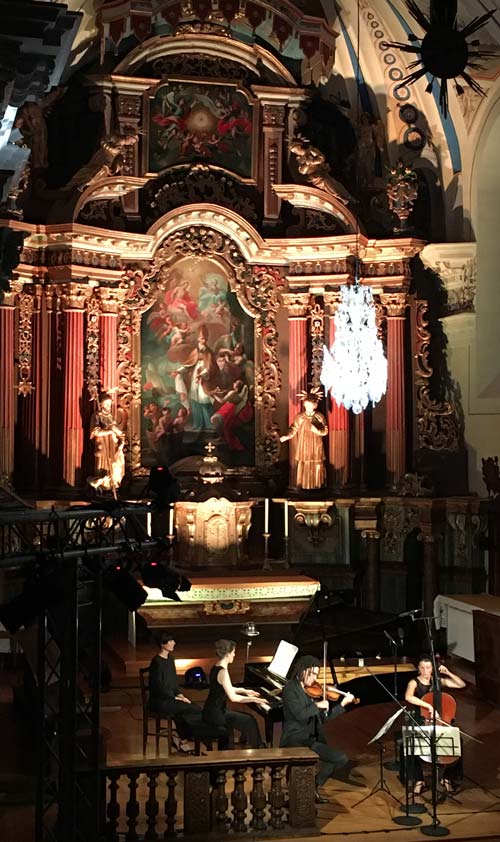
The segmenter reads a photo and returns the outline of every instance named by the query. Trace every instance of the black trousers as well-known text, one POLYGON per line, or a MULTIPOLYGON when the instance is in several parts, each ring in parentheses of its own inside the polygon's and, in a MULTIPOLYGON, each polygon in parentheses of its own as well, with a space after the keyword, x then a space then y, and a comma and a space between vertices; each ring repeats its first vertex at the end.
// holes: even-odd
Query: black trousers
POLYGON ((172 698, 167 698, 160 700, 156 700, 150 705, 152 713, 158 713, 165 716, 170 716, 174 718, 175 724, 178 734, 181 739, 191 739, 190 722, 192 724, 201 722, 201 708, 196 705, 172 698))
MULTIPOLYGON (((244 712, 230 710, 225 713, 224 718, 224 725, 230 733, 234 730, 238 731, 246 738, 249 748, 259 748, 262 742, 257 722, 251 714, 244 712)), ((222 749, 227 748, 229 744, 230 736, 219 739, 219 747, 222 749)))
POLYGON ((316 781, 317 786, 322 786, 330 776, 334 775, 343 769, 348 763, 348 757, 343 751, 330 747, 327 743, 321 742, 315 742, 310 745, 310 749, 317 754, 320 759, 320 763, 316 781))

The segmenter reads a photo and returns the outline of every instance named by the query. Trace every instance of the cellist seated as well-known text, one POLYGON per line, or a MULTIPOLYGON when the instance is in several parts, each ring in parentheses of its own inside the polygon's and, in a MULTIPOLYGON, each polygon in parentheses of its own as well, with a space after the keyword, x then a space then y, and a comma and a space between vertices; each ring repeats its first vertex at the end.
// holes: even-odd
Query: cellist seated
MULTIPOLYGON (((436 714, 436 724, 452 724, 455 708, 454 698, 445 693, 445 702, 449 700, 452 707, 451 715, 443 710, 441 714, 434 710, 432 693, 436 690, 433 674, 432 660, 423 656, 418 663, 418 674, 416 678, 409 681, 405 694, 405 701, 414 706, 414 718, 421 724, 425 723, 432 723, 436 714)), ((426 788, 423 773, 421 757, 407 757, 407 764, 406 773, 409 780, 414 782, 413 789, 414 795, 420 795, 426 788)), ((462 777, 462 767, 461 758, 457 758, 456 762, 445 766, 445 775, 441 778, 444 791, 449 793, 457 791, 462 777)), ((465 682, 458 676, 452 673, 444 664, 440 664, 439 669, 441 688, 460 689, 465 688, 465 682)))

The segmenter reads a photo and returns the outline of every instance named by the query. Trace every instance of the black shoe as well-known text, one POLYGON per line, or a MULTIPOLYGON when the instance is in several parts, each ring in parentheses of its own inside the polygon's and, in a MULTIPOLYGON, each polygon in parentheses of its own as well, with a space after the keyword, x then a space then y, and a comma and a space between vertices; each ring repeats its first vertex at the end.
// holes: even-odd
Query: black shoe
POLYGON ((324 804, 329 803, 327 798, 323 796, 316 789, 315 794, 315 803, 320 804, 324 804))

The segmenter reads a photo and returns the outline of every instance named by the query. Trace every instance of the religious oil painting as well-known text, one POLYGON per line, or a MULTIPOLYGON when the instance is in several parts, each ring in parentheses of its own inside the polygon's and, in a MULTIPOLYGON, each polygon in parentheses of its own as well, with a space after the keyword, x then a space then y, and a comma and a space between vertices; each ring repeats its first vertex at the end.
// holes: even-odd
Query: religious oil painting
POLYGON ((149 172, 160 172, 173 165, 189 161, 198 161, 227 169, 246 179, 252 178, 252 150, 254 107, 244 94, 231 85, 196 84, 178 81, 172 81, 159 87, 150 105, 149 158, 149 172))
POLYGON ((178 260, 168 271, 167 278, 149 310, 142 315, 141 344, 142 370, 142 400, 141 459, 143 466, 171 465, 186 457, 204 454, 209 440, 216 445, 219 458, 229 466, 254 466, 254 328, 252 318, 243 310, 229 284, 228 278, 218 263, 208 258, 185 257, 178 260))

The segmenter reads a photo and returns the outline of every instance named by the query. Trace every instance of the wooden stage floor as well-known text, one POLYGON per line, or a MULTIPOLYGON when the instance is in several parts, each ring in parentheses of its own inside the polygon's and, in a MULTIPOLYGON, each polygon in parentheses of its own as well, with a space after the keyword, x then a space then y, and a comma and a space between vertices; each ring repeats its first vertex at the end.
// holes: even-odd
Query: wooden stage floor
MULTIPOLYGON (((328 804, 318 806, 316 842, 338 842, 342 839, 352 842, 386 842, 391 838, 399 842, 413 842, 424 837, 419 827, 408 829, 393 823, 393 816, 401 814, 396 800, 380 792, 368 796, 379 779, 378 751, 367 743, 394 709, 393 703, 355 707, 344 716, 328 724, 328 735, 331 743, 343 749, 356 764, 360 786, 340 781, 329 781, 324 791, 331 800, 328 804)), ((449 829, 450 840, 500 840, 500 710, 476 698, 474 685, 469 684, 465 691, 457 692, 458 722, 463 729, 481 740, 480 744, 464 739, 464 765, 465 777, 462 790, 457 797, 459 803, 448 802, 438 807, 438 816, 443 826, 449 829)), ((0 679, 0 738, 3 744, 0 759, 0 842, 34 842, 33 825, 33 750, 26 732, 26 723, 11 710, 12 684, 20 678, 4 672, 0 679)), ((108 760, 129 761, 142 758, 141 741, 142 715, 136 670, 130 657, 127 668, 118 669, 117 662, 113 664, 113 685, 110 691, 102 696, 102 725, 108 734, 108 760)), ((385 771, 385 782, 396 799, 403 799, 404 792, 395 772, 385 771)), ((269 657, 276 645, 263 640, 254 644, 251 660, 269 657)), ((245 657, 245 645, 241 643, 232 673, 235 681, 242 677, 245 657)), ((192 661, 193 651, 178 644, 178 659, 192 661)), ((147 662, 154 653, 154 648, 142 647, 137 660, 147 662)), ((197 649, 201 663, 208 662, 210 653, 207 644, 204 651, 197 649)), ((202 703, 204 691, 188 691, 194 702, 202 703)), ((432 819, 429 812, 422 815, 422 824, 429 825, 432 819)), ((392 744, 389 740, 385 759, 392 760, 392 744)), ((428 792, 419 800, 430 808, 428 792)), ((152 741, 147 755, 153 757, 152 741)))

